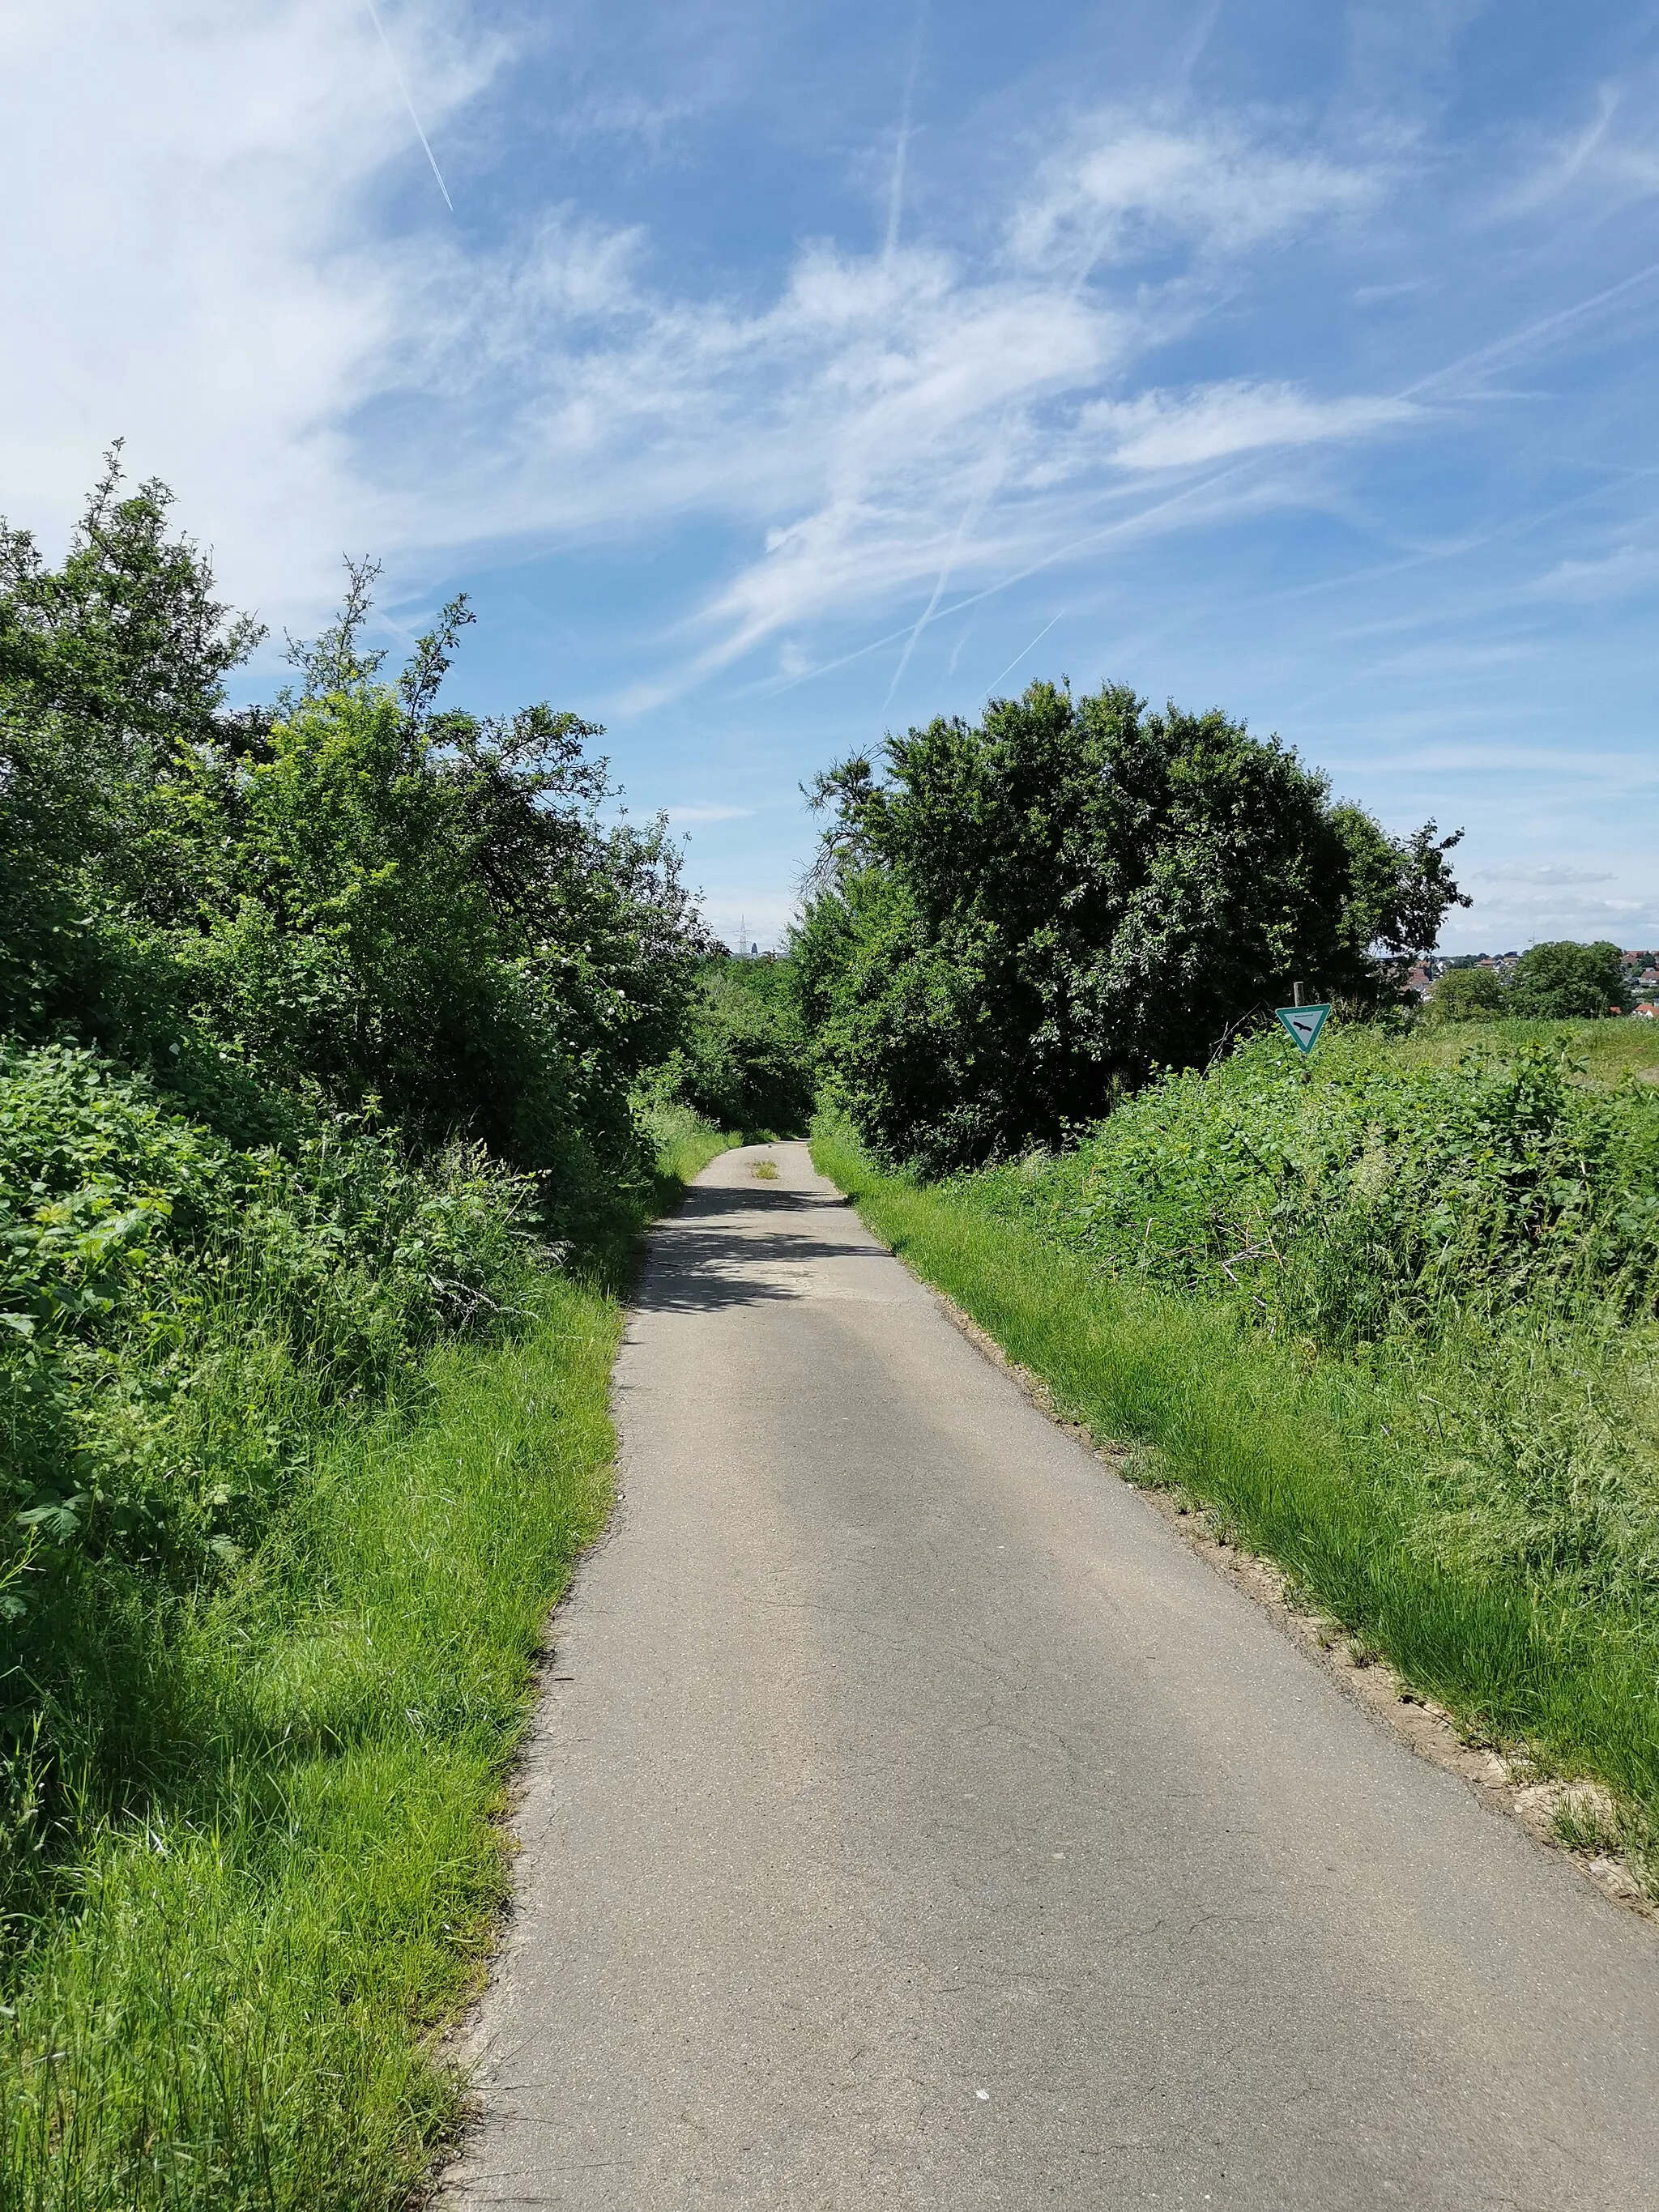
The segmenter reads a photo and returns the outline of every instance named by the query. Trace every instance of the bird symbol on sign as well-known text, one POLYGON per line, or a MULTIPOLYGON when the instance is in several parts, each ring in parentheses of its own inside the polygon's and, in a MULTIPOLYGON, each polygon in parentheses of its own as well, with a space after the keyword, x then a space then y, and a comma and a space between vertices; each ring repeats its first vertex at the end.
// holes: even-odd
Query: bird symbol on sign
POLYGON ((1328 1003, 1274 1009, 1276 1017, 1304 1055, 1311 1052, 1331 1012, 1331 1005, 1328 1003))

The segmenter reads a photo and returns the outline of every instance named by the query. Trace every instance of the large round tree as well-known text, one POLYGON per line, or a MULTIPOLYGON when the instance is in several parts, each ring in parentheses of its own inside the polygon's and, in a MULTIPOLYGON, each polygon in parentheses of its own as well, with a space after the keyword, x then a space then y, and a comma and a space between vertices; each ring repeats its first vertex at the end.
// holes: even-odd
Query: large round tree
POLYGON ((887 1152, 942 1170, 1037 1140, 1053 1143, 1161 1064, 1200 1064, 1239 1026, 1306 981, 1318 995, 1376 1005, 1395 994, 1401 969, 1435 943, 1443 912, 1460 898, 1433 823, 1398 841, 1358 808, 1333 803, 1327 781, 1274 738, 1259 739, 1221 713, 1152 712, 1125 686, 1075 699, 1068 689, 1037 682, 1018 701, 994 700, 977 725, 945 718, 886 742, 878 767, 856 756, 821 775, 811 796, 830 816, 817 886, 794 945, 803 1002, 825 1066, 866 1135, 887 1152))

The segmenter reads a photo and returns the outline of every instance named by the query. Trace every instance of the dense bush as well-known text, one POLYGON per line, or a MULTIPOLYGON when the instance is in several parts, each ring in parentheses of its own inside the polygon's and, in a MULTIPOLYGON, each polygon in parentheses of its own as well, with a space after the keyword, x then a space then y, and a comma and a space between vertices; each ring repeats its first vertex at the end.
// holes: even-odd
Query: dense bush
POLYGON ((819 778, 814 800, 831 811, 816 896, 792 946, 802 1004, 824 1071, 864 1135, 885 1152, 937 1170, 1058 1138, 1164 1064, 1202 1065, 1230 1035, 1304 980, 1322 997, 1388 1004, 1407 957, 1432 945, 1444 910, 1460 898, 1432 825, 1396 842, 1357 808, 1333 804, 1326 781, 1275 740, 1258 740, 1220 714, 1153 713, 1121 686, 1083 697, 1035 683, 1019 701, 993 701, 978 726, 943 719, 886 744, 884 781, 859 757, 819 778))
POLYGON ((1595 1087, 1558 1048, 1495 1040, 1453 1066, 1425 1066, 1374 1030, 1329 1030, 1305 1078, 1287 1041, 1255 1038, 1207 1074, 1178 1073, 1147 1089, 1060 1158, 1037 1154, 963 1180, 963 1194, 999 1218, 1015 1218, 1120 1281, 1143 1281, 1231 1311, 1238 1324, 1319 1375, 1350 1438, 1355 1465, 1388 1488, 1418 1556, 1431 1570, 1531 1590, 1539 1601, 1588 1605, 1633 1634, 1659 1596, 1659 1098, 1645 1083, 1595 1087))
POLYGON ((459 1143, 415 1166, 390 1136, 322 1120, 287 1149, 239 1150, 171 1109, 149 1083, 76 1048, 0 1048, 0 1216, 5 1223, 0 1318, 0 1429, 4 1434, 3 1559, 21 1547, 39 1567, 48 1545, 187 1568, 256 1533, 313 1407, 381 1401, 412 1356, 455 1325, 496 1310, 522 1288, 530 1264, 531 1182, 491 1166, 479 1147, 459 1143))
POLYGON ((71 1035, 150 1073, 234 1140, 284 1138, 297 1093, 352 1112, 372 1109, 425 1150, 464 1133, 541 1177, 550 1214, 576 1224, 638 1157, 628 1103, 631 1088, 676 1042, 699 939, 665 832, 599 825, 606 765, 586 752, 596 728, 543 705, 501 719, 437 709, 436 696, 468 611, 453 604, 393 687, 362 641, 374 570, 354 568, 340 619, 314 646, 294 649, 300 680, 269 710, 228 713, 222 678, 258 633, 217 604, 204 557, 167 536, 167 495, 154 484, 124 500, 111 469, 60 571, 48 569, 26 532, 0 530, 0 1022, 29 1040, 71 1035))
POLYGON ((592 726, 544 705, 493 720, 437 705, 466 608, 453 603, 394 684, 363 643, 374 568, 352 566, 341 617, 314 644, 291 648, 296 678, 270 707, 232 713, 223 684, 260 633, 218 602, 204 556, 171 532, 163 486, 125 494, 113 459, 61 566, 46 563, 27 532, 0 526, 0 1914, 27 1895, 31 1868, 73 1850, 87 1824, 137 1803, 157 1758, 173 1616, 262 1543, 328 1427, 420 1392, 424 1354, 439 1339, 510 1323, 538 1261, 574 1241, 600 1244, 637 1219, 655 1169, 634 1096, 681 1037, 703 940, 663 830, 603 825, 609 782, 592 726))
POLYGON ((1435 982, 1426 1006, 1429 1017, 1437 1023, 1453 1024, 1498 1018, 1505 1012, 1505 993, 1500 978, 1492 969, 1477 965, 1447 969, 1435 982))
POLYGON ((1598 1018, 1627 1012, 1630 1002, 1620 949, 1609 942, 1553 941, 1532 945, 1521 955, 1505 995, 1505 1011, 1519 1018, 1550 1019, 1598 1018))
POLYGON ((1059 1158, 1039 1155, 987 1172, 982 1187, 1115 1271, 1237 1301, 1327 1347, 1430 1330, 1449 1316, 1506 1315, 1521 1304, 1576 1310, 1589 1301, 1628 1317, 1659 1310, 1659 1096, 1639 1084, 1609 1091, 1580 1085, 1562 1054, 1535 1045, 1445 1068, 1413 1065, 1364 1027, 1328 1029, 1310 1069, 1274 1035, 1249 1040, 1210 1073, 1173 1073, 1124 1105, 1059 1158))
POLYGON ((703 1118, 724 1128, 793 1133, 805 1127, 811 1112, 813 1085, 805 1036, 794 1001, 793 981, 788 962, 735 958, 721 954, 709 958, 700 970, 682 1042, 653 1079, 659 1095, 679 1099, 703 1118))

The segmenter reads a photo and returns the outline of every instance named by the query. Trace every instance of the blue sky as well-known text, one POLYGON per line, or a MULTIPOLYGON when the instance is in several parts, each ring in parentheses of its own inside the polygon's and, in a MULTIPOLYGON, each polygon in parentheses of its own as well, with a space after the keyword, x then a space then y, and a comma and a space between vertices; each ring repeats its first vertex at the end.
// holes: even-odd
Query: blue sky
POLYGON ((391 643, 460 587, 478 610, 453 692, 483 708, 547 696, 600 720, 633 811, 671 810, 717 927, 768 942, 785 928, 812 834, 797 786, 836 756, 1041 674, 1120 682, 1273 729, 1391 826, 1465 826, 1464 880, 1478 901, 1446 943, 1497 950, 1558 934, 1659 945, 1655 677, 1659 676, 1659 6, 1457 0, 1162 0, 1160 4, 580 0, 569 6, 368 0, 61 0, 0 22, 0 163, 14 219, 1 253, 12 325, 0 364, 0 507, 57 544, 110 435, 179 489, 182 520, 215 549, 226 592, 283 630, 316 627, 347 549, 380 556, 391 643))

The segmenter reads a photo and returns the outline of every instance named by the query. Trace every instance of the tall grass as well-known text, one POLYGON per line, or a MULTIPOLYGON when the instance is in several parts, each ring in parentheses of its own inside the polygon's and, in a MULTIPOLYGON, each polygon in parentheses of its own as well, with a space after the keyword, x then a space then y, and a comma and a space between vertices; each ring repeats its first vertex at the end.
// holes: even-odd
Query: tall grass
MULTIPOLYGON (((404 2204, 457 2121, 463 2087, 435 2039, 478 1975, 505 1878, 502 1838, 492 1820, 524 1724, 544 1620, 610 1501, 608 1376, 622 1320, 614 1264, 610 1275, 542 1274, 511 1342, 442 1347, 428 1357, 418 1400, 342 1427, 309 1461, 268 1536, 238 1567, 175 1599, 147 1650, 145 1692, 163 1747, 130 1805, 98 1808, 48 1910, 16 1935, 0 2019, 0 2204, 11 2212, 363 2212, 404 2204)), ((675 1192, 726 1140, 689 1120, 665 1136, 663 1193, 675 1192)))
MULTIPOLYGON (((1103 1443, 1133 1447, 1150 1478, 1179 1484, 1246 1544, 1279 1561, 1303 1591, 1486 1739, 1608 1784, 1627 1806, 1627 1838, 1640 1850, 1659 1821, 1659 1482, 1655 1480, 1656 1345, 1649 1325, 1628 1308, 1619 1331, 1583 1300, 1454 1300, 1427 1325, 1397 1300, 1393 1334, 1318 1336, 1279 1312, 1267 1310, 1248 1269, 1236 1285, 1221 1267, 1239 1247, 1170 1232, 1163 1265, 1144 1255, 1180 1212, 1163 1218, 1131 1155, 1161 1151, 1131 1120, 1115 1133, 1110 1121, 1076 1154, 932 1185, 882 1170, 842 1124, 820 1123, 813 1158, 895 1249, 965 1310, 1103 1443)), ((1237 1095, 1215 1105, 1217 1131, 1250 1133, 1237 1095)), ((1225 1210, 1221 1163, 1200 1164, 1196 1179, 1225 1210)), ((1182 1110, 1168 1096, 1142 1109, 1170 1124, 1182 1110)))

